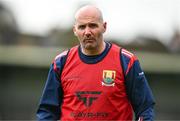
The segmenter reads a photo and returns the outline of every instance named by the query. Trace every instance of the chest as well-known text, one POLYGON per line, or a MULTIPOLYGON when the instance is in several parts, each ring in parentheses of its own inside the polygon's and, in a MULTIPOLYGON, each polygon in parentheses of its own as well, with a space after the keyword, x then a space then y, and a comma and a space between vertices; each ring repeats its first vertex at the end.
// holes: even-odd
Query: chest
POLYGON ((63 70, 61 78, 61 83, 64 91, 64 95, 67 96, 71 96, 75 94, 80 91, 88 91, 86 92, 92 91, 96 91, 101 92, 106 95, 110 96, 117 95, 121 97, 125 96, 125 86, 124 81, 123 72, 121 67, 119 58, 109 58, 108 56, 98 63, 94 64, 87 64, 81 61, 77 56, 72 59, 68 60, 63 70))

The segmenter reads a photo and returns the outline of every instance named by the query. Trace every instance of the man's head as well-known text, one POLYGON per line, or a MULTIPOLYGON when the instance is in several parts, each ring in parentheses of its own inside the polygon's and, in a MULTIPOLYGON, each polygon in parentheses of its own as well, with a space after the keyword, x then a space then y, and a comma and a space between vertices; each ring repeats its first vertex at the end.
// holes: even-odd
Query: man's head
POLYGON ((75 15, 75 23, 73 29, 75 36, 79 39, 81 47, 83 51, 90 51, 94 52, 98 54, 99 52, 97 51, 101 51, 102 48, 103 50, 104 43, 103 38, 103 34, 106 30, 106 22, 103 21, 103 17, 101 11, 96 7, 92 5, 86 5, 78 10, 75 15))

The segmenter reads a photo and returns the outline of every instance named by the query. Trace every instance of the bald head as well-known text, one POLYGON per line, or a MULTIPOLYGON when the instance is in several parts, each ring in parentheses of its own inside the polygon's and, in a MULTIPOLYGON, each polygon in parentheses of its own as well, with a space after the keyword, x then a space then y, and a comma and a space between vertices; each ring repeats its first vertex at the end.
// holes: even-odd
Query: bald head
POLYGON ((100 22, 103 22, 103 18, 102 13, 100 10, 100 8, 99 10, 96 6, 92 5, 88 5, 84 6, 79 9, 78 10, 75 15, 75 22, 80 18, 85 17, 89 17, 89 16, 99 19, 100 22))

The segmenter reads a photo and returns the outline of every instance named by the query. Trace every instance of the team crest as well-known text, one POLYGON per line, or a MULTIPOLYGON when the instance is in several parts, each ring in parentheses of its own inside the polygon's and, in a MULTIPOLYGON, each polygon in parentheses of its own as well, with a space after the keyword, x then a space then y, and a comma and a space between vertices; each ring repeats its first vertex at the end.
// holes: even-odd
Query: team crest
POLYGON ((103 70, 103 78, 102 85, 105 86, 114 86, 115 84, 114 80, 115 80, 116 75, 116 71, 108 70, 103 70))

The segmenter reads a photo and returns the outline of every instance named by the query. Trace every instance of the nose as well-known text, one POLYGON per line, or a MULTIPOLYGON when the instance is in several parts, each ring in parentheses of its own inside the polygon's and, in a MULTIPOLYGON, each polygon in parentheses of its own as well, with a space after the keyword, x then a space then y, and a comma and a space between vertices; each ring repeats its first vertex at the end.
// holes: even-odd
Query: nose
POLYGON ((91 37, 91 31, 89 27, 86 27, 85 32, 84 34, 89 37, 90 35, 91 37))

